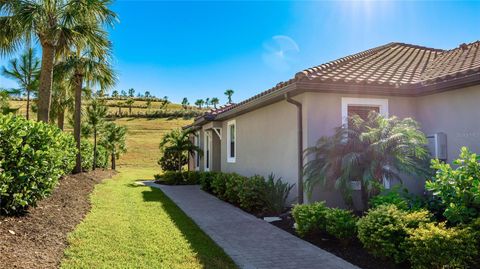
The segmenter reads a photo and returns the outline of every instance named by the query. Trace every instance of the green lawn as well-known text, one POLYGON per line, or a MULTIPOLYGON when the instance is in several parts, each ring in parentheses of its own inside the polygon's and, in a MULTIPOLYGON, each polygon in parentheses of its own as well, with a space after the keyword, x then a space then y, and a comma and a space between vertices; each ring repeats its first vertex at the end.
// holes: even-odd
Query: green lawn
POLYGON ((97 185, 91 197, 92 209, 81 224, 69 236, 69 244, 61 268, 236 268, 231 259, 189 218, 167 197, 160 190, 135 184, 139 180, 152 179, 153 174, 160 172, 156 161, 159 157, 158 145, 161 135, 167 130, 187 123, 183 121, 151 120, 140 119, 132 120, 122 119, 118 123, 129 127, 127 143, 130 148, 128 153, 119 160, 120 173, 111 179, 106 180, 101 184, 97 185))

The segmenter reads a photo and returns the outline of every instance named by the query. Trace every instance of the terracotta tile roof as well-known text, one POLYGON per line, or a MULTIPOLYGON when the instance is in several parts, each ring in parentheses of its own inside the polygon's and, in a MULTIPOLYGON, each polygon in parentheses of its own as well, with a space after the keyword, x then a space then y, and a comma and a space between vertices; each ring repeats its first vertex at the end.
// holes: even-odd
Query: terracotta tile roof
POLYGON ((322 83, 344 85, 364 85, 381 86, 387 89, 420 89, 425 86, 473 75, 480 75, 480 41, 467 44, 463 44, 456 48, 448 51, 402 43, 391 43, 352 55, 301 71, 288 81, 282 82, 271 88, 237 104, 231 104, 209 112, 197 119, 213 120, 216 116, 244 105, 296 82, 313 82, 321 86, 322 83))

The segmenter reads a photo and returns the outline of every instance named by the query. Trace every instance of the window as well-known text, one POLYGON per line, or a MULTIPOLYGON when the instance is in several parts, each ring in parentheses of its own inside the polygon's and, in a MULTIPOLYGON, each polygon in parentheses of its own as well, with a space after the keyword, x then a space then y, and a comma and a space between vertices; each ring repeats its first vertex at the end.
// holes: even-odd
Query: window
POLYGON ((361 118, 365 119, 370 111, 375 111, 383 116, 388 117, 388 99, 383 99, 361 98, 351 98, 343 97, 342 100, 342 124, 348 124, 347 120, 349 116, 356 114, 360 116, 361 118))
MULTIPOLYGON (((197 152, 195 152, 195 170, 197 170, 197 172, 200 168, 200 154, 197 152)), ((200 147, 200 141, 199 132, 196 132, 194 136, 194 144, 198 147, 200 147)))
POLYGON ((229 121, 227 124, 227 162, 232 163, 236 162, 236 122, 234 119, 233 121, 229 121))
POLYGON ((205 131, 204 152, 204 165, 205 171, 210 171, 211 160, 211 156, 212 140, 211 133, 207 131, 205 131))

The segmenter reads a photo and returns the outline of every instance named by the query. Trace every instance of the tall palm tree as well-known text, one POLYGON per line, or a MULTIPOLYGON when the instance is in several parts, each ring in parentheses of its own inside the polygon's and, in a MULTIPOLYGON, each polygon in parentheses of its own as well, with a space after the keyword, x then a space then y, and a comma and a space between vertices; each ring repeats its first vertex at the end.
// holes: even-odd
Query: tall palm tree
POLYGON ((9 67, 2 67, 2 74, 6 77, 16 80, 20 87, 19 90, 26 94, 27 98, 26 117, 27 121, 29 119, 30 109, 30 101, 31 93, 35 93, 37 90, 39 78, 40 70, 40 60, 35 56, 34 49, 30 48, 21 55, 19 59, 13 59, 9 61, 9 67))
POLYGON ((182 101, 182 103, 181 103, 183 108, 186 109, 188 108, 189 102, 187 98, 185 96, 182 101))
POLYGON ((223 93, 227 96, 228 100, 228 104, 231 104, 232 102, 232 95, 234 94, 234 90, 230 89, 228 89, 223 93))
POLYGON ((49 122, 49 117, 51 102, 51 94, 53 79, 54 60, 57 54, 73 45, 77 44, 79 40, 95 43, 98 36, 96 32, 97 25, 112 25, 116 20, 116 14, 107 7, 111 4, 110 0, 95 1, 85 0, 45 0, 41 1, 35 0, 11 0, 7 1, 0 1, 0 37, 0 53, 7 54, 17 51, 24 43, 28 43, 33 37, 42 46, 42 56, 38 98, 38 112, 37 116, 39 121, 49 122))
POLYGON ((107 108, 102 100, 98 98, 94 98, 87 107, 86 114, 86 120, 87 124, 91 127, 93 134, 94 153, 93 166, 94 171, 97 166, 97 138, 98 132, 104 123, 105 118, 107 114, 107 108))
POLYGON ((418 123, 409 118, 401 120, 395 117, 385 118, 375 112, 371 112, 365 120, 357 115, 350 117, 347 125, 337 128, 333 136, 320 138, 315 146, 308 148, 305 153, 305 158, 311 158, 304 168, 306 189, 311 193, 315 186, 328 187, 333 186, 341 191, 347 203, 352 205, 351 188, 351 180, 360 180, 363 206, 366 208, 370 197, 376 194, 380 191, 385 180, 395 179, 401 181, 401 174, 426 176, 429 172, 429 155, 426 145, 427 141, 425 136, 419 129, 418 123))
POLYGON ((129 109, 129 115, 133 114, 132 113, 132 107, 135 101, 133 98, 129 98, 125 103, 128 105, 129 109))
POLYGON ((178 167, 178 171, 181 172, 183 164, 182 163, 183 156, 188 155, 194 156, 195 153, 199 153, 202 154, 202 149, 193 143, 193 141, 189 138, 196 132, 192 129, 183 131, 180 129, 175 129, 165 135, 162 139, 159 146, 160 150, 165 154, 166 152, 170 153, 174 156, 176 156, 178 167))
POLYGON ((113 123, 107 123, 104 128, 104 131, 100 143, 107 151, 111 156, 111 169, 116 170, 116 158, 117 160, 122 152, 123 154, 127 150, 125 141, 127 129, 122 126, 118 126, 113 123))
POLYGON ((206 102, 202 99, 197 99, 195 103, 195 104, 200 110, 202 107, 205 103, 206 102))
POLYGON ((213 97, 210 102, 214 107, 214 109, 217 109, 217 105, 219 104, 219 99, 215 97, 213 97))
POLYGON ((74 103, 72 88, 72 86, 66 76, 61 76, 61 72, 55 72, 56 76, 55 75, 52 91, 52 107, 50 115, 51 119, 56 117, 57 121, 57 126, 62 130, 64 129, 65 115, 66 111, 73 111, 74 103))
POLYGON ((107 89, 115 85, 117 79, 114 71, 109 62, 110 58, 110 45, 107 38, 107 34, 97 27, 97 38, 95 43, 84 43, 83 46, 77 46, 58 64, 59 68, 70 74, 72 78, 73 86, 75 94, 74 125, 74 135, 78 149, 76 165, 74 172, 79 173, 82 171, 81 164, 81 155, 80 151, 81 143, 81 124, 82 102, 82 92, 85 82, 91 85, 98 85, 103 90, 107 89))

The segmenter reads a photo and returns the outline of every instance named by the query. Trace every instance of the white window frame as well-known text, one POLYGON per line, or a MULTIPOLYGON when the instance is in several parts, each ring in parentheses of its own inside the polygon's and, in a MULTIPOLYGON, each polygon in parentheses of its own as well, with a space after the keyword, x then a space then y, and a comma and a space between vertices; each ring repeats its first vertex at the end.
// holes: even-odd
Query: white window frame
POLYGON ((236 162, 237 150, 237 129, 236 120, 232 120, 227 122, 227 137, 226 141, 227 151, 227 162, 230 163, 234 163, 236 162), (231 150, 230 146, 231 140, 231 128, 229 128, 233 125, 234 127, 234 135, 233 133, 234 139, 234 155, 235 156, 231 157, 231 150))
POLYGON ((207 172, 211 170, 212 162, 212 135, 209 131, 205 131, 204 134, 204 171, 208 171, 207 172), (208 161, 208 165, 207 167, 207 163, 208 161), (208 154, 207 152, 208 150, 208 154))
MULTIPOLYGON (((197 152, 195 152, 194 155, 194 167, 195 171, 199 171, 200 169, 200 154, 197 152)), ((195 145, 200 148, 200 134, 199 132, 195 132, 194 135, 194 145, 195 145)))
POLYGON ((350 105, 361 106, 372 106, 379 107, 379 114, 385 117, 388 117, 388 99, 363 98, 342 97, 342 124, 347 126, 348 122, 348 108, 350 105))

